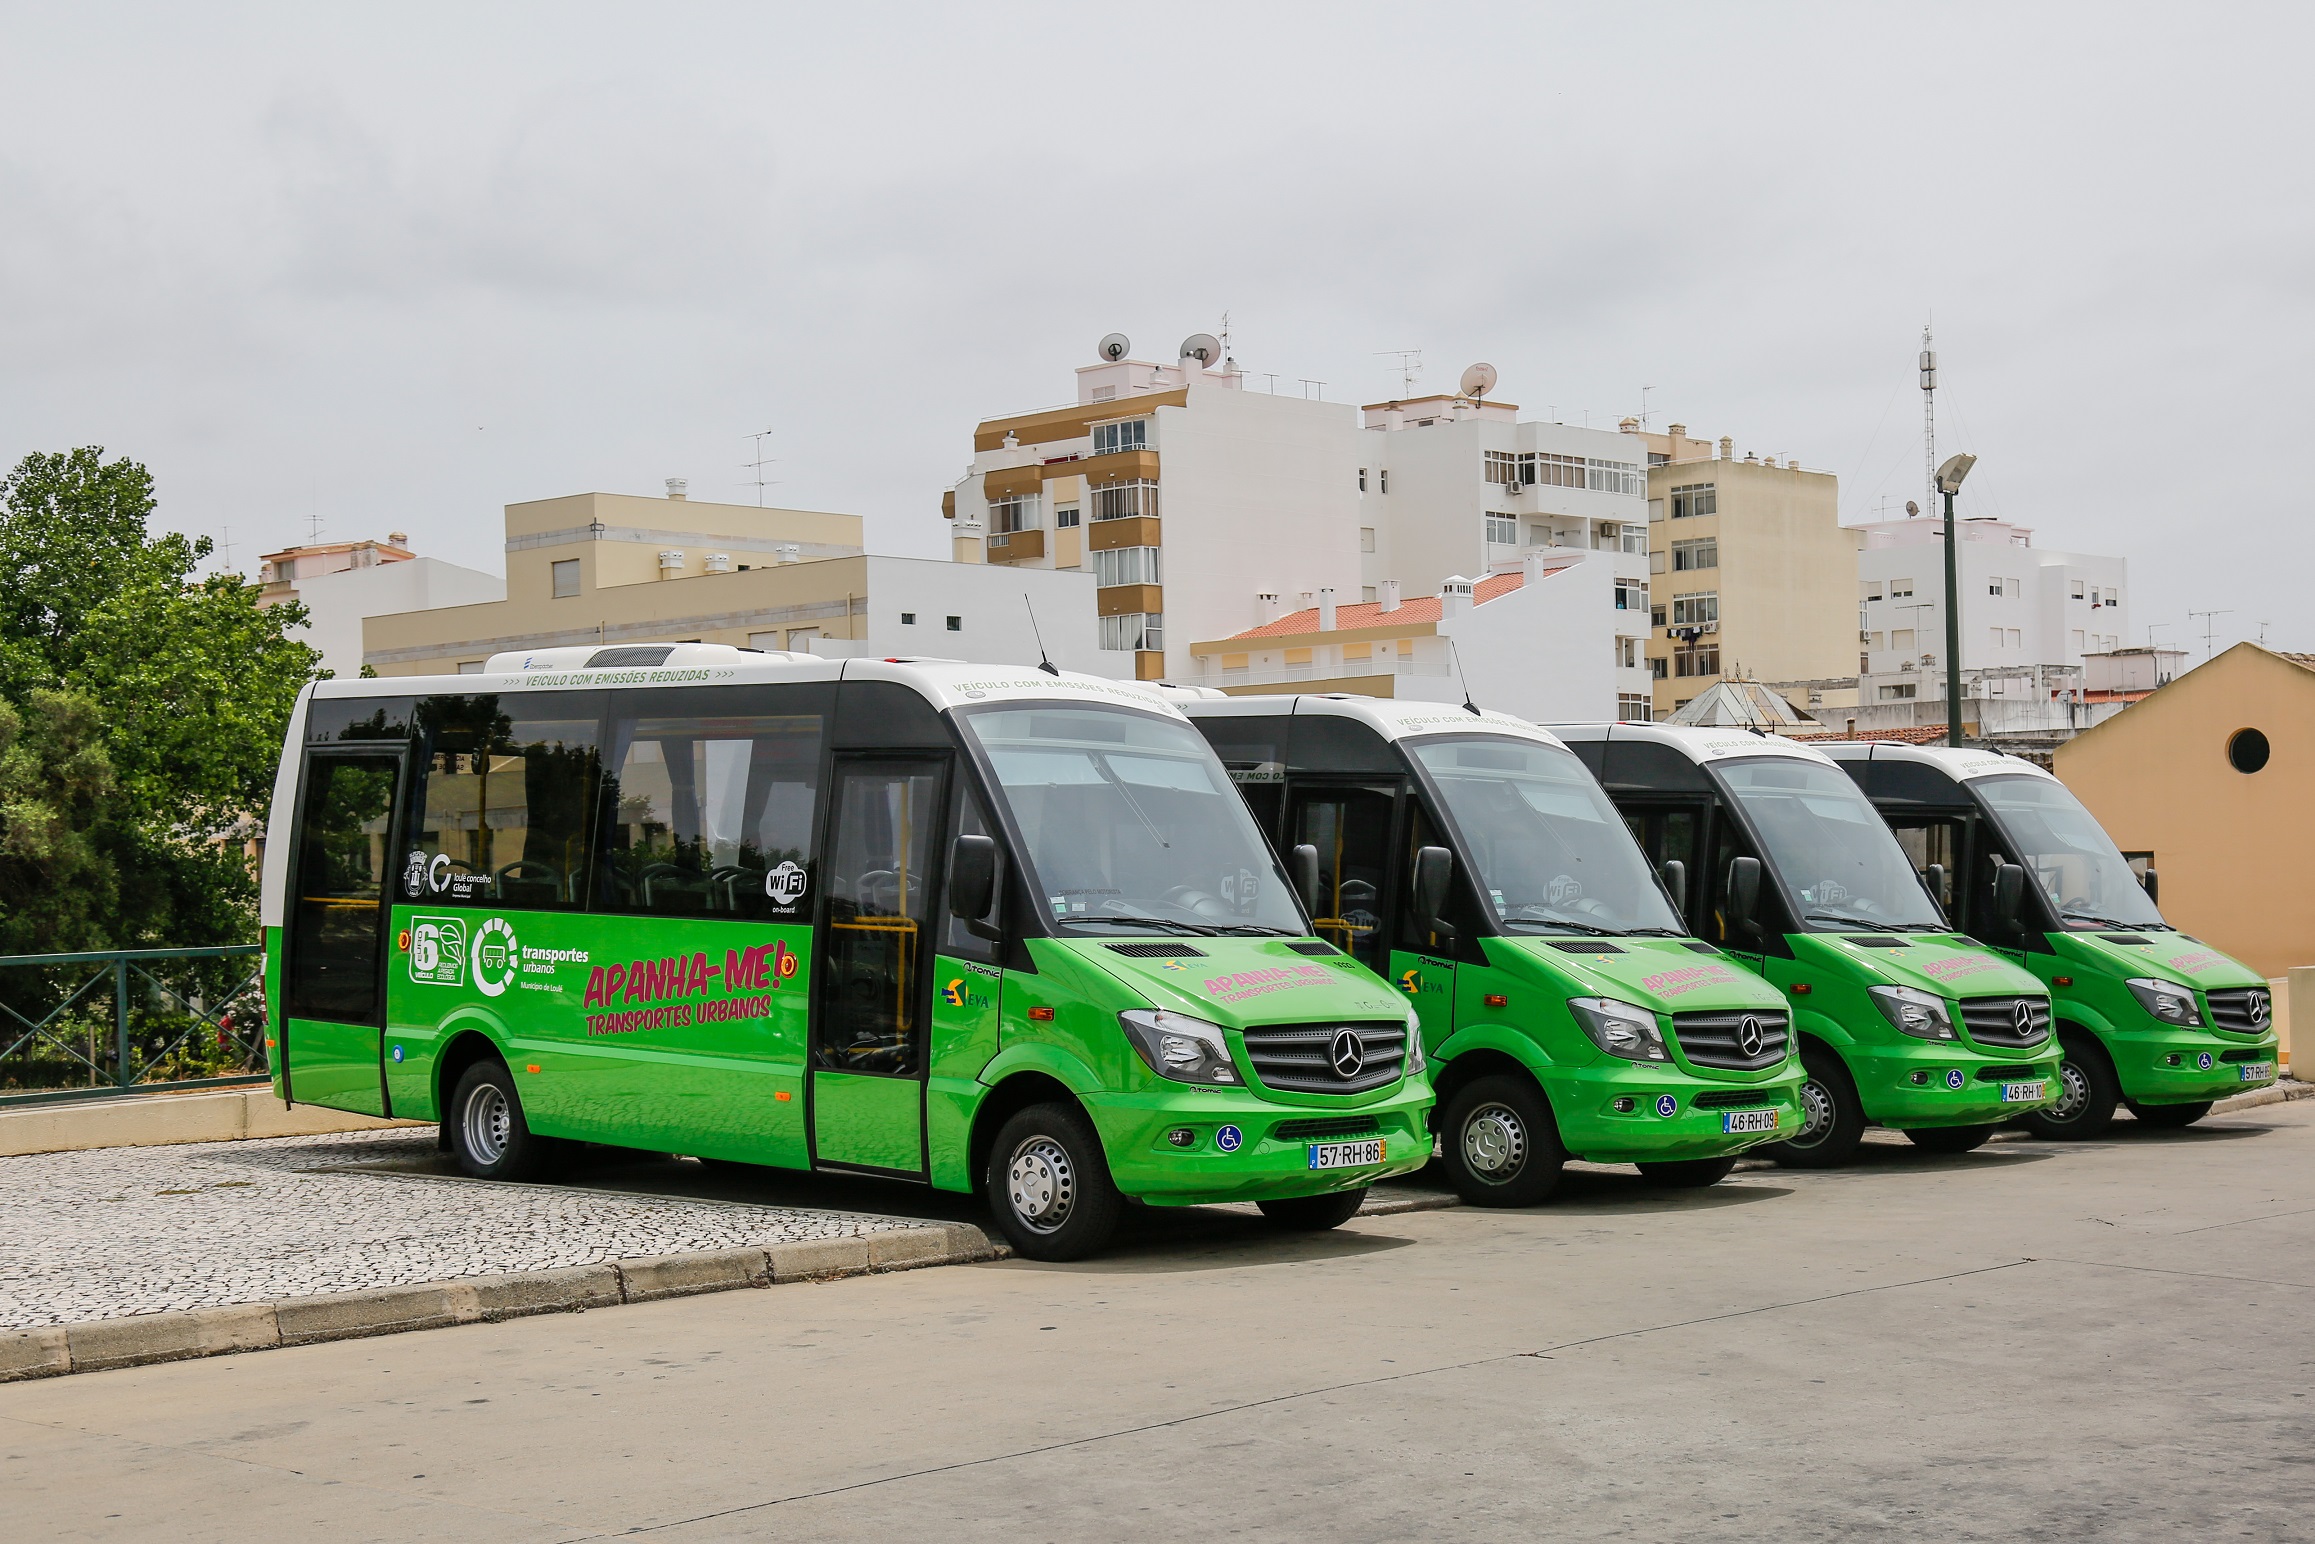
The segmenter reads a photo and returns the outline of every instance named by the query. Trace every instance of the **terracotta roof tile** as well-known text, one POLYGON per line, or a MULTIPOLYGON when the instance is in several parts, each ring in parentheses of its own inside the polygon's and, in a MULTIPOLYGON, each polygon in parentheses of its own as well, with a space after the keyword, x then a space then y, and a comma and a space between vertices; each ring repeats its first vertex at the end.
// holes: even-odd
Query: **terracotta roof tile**
MULTIPOLYGON (((1809 731, 1783 731, 1784 737, 1801 741, 1829 741, 1882 742, 1916 745, 1936 744, 1945 741, 1947 726, 1939 724, 1894 729, 1862 730, 1853 735, 1840 731, 1813 732, 1809 731)), ((1836 709, 1826 709, 1827 713, 1838 713, 1836 709)))
MULTIPOLYGON (((1405 600, 1396 611, 1385 613, 1378 602, 1363 602, 1336 606, 1336 631, 1438 622, 1442 612, 1437 595, 1405 600)), ((1229 641, 1294 635, 1319 632, 1319 608, 1313 607, 1296 611, 1267 624, 1229 636, 1229 641)), ((1522 571, 1489 576, 1474 587, 1475 604, 1484 604, 1523 587, 1524 577, 1522 571)))

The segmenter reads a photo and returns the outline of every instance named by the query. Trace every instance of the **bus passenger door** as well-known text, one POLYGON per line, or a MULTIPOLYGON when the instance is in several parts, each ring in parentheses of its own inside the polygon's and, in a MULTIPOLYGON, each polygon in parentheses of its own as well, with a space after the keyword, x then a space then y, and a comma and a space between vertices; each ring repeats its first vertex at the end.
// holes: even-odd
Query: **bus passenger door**
POLYGON ((1387 979, 1390 971, 1388 925, 1396 791, 1388 786, 1315 786, 1297 782, 1290 794, 1285 848, 1311 844, 1318 853, 1319 885, 1313 926, 1317 934, 1387 979))
POLYGON ((941 863, 940 842, 947 768, 946 758, 838 758, 835 767, 815 987, 808 1097, 815 1164, 922 1176, 925 1172, 923 1125, 933 965, 932 905, 941 863))
MULTIPOLYGON (((1409 998, 1421 1021, 1421 1035, 1426 1052, 1433 1052, 1451 1036, 1455 1025, 1457 955, 1469 944, 1435 935, 1415 924, 1410 904, 1415 854, 1421 847, 1447 845, 1441 830, 1419 795, 1406 800, 1407 817, 1403 835, 1394 843, 1401 859, 1388 891, 1387 936, 1390 942, 1386 979, 1409 998)), ((1446 905, 1449 920, 1459 923, 1468 941, 1476 920, 1464 898, 1469 885, 1458 858, 1446 905)))
POLYGON ((391 751, 310 751, 300 794, 282 977, 285 1000, 280 1015, 285 1094, 293 1100, 376 1115, 388 1114, 382 1071, 388 875, 395 846, 393 826, 405 756, 391 751))

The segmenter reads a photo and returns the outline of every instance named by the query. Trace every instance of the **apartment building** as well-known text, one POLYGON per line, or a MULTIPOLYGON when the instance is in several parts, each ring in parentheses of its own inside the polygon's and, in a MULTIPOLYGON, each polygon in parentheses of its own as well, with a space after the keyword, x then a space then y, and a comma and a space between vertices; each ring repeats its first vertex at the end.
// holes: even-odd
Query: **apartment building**
POLYGON ((1103 650, 1097 635, 1090 574, 1017 574, 943 561, 870 555, 863 552, 860 516, 691 501, 677 478, 663 499, 596 492, 510 505, 505 510, 507 570, 502 599, 367 617, 362 624, 362 659, 383 676, 475 672, 495 653, 573 645, 697 641, 843 657, 916 655, 1001 663, 1034 663, 1040 647, 1025 593, 1056 665, 1119 678, 1132 673, 1131 653, 1103 650))
POLYGON ((374 615, 503 599, 503 581, 496 575, 414 553, 404 532, 392 532, 384 541, 364 540, 294 546, 263 555, 260 563, 258 605, 268 607, 294 600, 307 607, 308 620, 290 632, 322 653, 322 667, 343 678, 357 675, 363 662, 362 621, 374 615))
MULTIPOLYGON (((1553 710, 1554 720, 1613 716, 1645 720, 1654 713, 1646 653, 1650 627, 1646 474, 1643 449, 1623 433, 1519 418, 1516 403, 1435 395, 1363 407, 1359 473, 1361 602, 1376 601, 1387 583, 1408 594, 1452 596, 1459 588, 1511 575, 1526 597, 1471 627, 1491 634, 1521 618, 1530 630, 1502 640, 1525 677, 1518 695, 1584 707, 1553 710), (1560 577, 1581 563, 1593 570, 1580 581, 1560 577)), ((1490 701, 1506 711, 1526 713, 1508 701, 1490 701)))
POLYGON ((1651 635, 1647 650, 1656 715, 1666 718, 1721 678, 1784 682, 1854 679, 1857 661, 1852 607, 1857 570, 1857 537, 1839 524, 1835 476, 1753 453, 1737 458, 1731 437, 1714 443, 1690 436, 1681 423, 1655 434, 1626 419, 1622 432, 1642 449, 1646 462, 1651 635))
POLYGON ((1187 352, 1172 366, 1121 357, 1078 369, 1074 403, 980 422, 968 471, 942 498, 957 563, 1025 571, 1054 570, 1091 576, 1101 646, 1132 653, 1140 679, 1189 676, 1188 640, 1221 636, 1260 620, 1262 609, 1327 590, 1350 595, 1360 583, 1357 415, 1349 405, 1244 390, 1239 373, 1187 352))

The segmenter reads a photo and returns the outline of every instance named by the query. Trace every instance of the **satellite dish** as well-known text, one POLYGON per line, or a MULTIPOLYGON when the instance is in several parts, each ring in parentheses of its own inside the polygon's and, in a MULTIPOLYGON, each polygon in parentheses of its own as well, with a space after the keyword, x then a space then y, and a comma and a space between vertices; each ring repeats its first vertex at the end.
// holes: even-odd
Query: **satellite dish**
POLYGON ((1199 333, 1186 338, 1180 346, 1179 358, 1184 361, 1195 360, 1201 368, 1208 367, 1221 358, 1222 348, 1218 339, 1211 334, 1199 333))
POLYGON ((1104 362, 1115 363, 1125 358, 1130 350, 1130 341, 1124 334, 1114 332, 1105 336, 1098 345, 1098 355, 1104 362))
POLYGON ((1498 377, 1494 367, 1486 363, 1475 363, 1465 370, 1460 379, 1459 388, 1462 395, 1480 399, 1496 385, 1498 377))

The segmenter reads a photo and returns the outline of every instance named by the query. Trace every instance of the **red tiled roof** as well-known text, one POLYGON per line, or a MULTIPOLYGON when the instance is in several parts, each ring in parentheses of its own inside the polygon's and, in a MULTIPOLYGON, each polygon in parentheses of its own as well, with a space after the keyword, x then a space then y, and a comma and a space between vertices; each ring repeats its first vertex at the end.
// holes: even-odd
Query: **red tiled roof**
MULTIPOLYGON (((1841 730, 1819 732, 1799 731, 1783 731, 1784 737, 1802 741, 1828 741, 1889 742, 1913 745, 1938 744, 1947 738, 1947 726, 1939 725, 1891 729, 1860 730, 1853 735, 1841 730)), ((1838 714, 1838 709, 1824 709, 1827 714, 1838 714)))
MULTIPOLYGON (((1336 631, 1438 622, 1440 618, 1440 600, 1436 595, 1405 600, 1397 610, 1385 613, 1378 602, 1363 602, 1336 606, 1336 631)), ((1320 611, 1314 607, 1300 610, 1261 626, 1230 636, 1230 640, 1288 636, 1319 631, 1320 611)), ((1475 585, 1474 603, 1483 604, 1523 587, 1524 572, 1511 572, 1488 577, 1475 585)))

